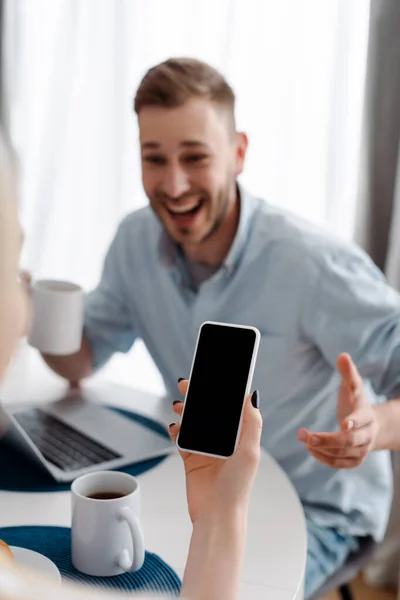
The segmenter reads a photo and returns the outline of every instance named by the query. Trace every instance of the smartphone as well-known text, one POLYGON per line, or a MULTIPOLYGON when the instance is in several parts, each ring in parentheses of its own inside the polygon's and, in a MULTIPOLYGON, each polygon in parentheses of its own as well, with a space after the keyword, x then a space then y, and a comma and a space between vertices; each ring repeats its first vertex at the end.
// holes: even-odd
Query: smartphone
POLYGON ((177 443, 178 448, 185 451, 221 458, 228 458, 235 452, 239 440, 245 400, 250 390, 260 339, 260 332, 254 327, 207 321, 200 327, 192 365, 177 443))

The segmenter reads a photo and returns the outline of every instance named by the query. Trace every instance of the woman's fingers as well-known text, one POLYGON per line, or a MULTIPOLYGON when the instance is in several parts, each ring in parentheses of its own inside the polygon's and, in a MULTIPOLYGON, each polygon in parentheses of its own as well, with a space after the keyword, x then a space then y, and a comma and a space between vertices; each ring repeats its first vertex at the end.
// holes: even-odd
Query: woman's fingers
POLYGON ((183 407, 184 405, 183 401, 181 401, 175 400, 173 404, 173 411, 179 416, 181 416, 183 411, 183 407))
POLYGON ((259 395, 258 391, 256 391, 247 397, 244 409, 242 431, 239 446, 241 450, 245 450, 258 455, 260 450, 260 444, 262 429, 262 419, 261 414, 258 408, 259 404, 259 395))
MULTIPOLYGON (((173 403, 173 411, 179 416, 181 416, 183 411, 184 401, 182 400, 175 400, 173 403)), ((188 385, 188 381, 182 378, 178 378, 178 388, 182 395, 185 396, 186 394, 187 389, 188 385)))
MULTIPOLYGON (((169 425, 168 430, 170 436, 172 441, 176 446, 177 437, 179 433, 180 429, 180 423, 178 422, 174 422, 169 425)), ((191 454, 188 452, 184 452, 178 449, 181 456, 184 461, 191 454)))
MULTIPOLYGON (((255 457, 259 457, 260 447, 260 443, 262 428, 262 418, 259 409, 259 392, 255 391, 246 398, 243 416, 242 430, 239 444, 240 450, 250 453, 255 457)), ((169 426, 169 431, 171 438, 175 444, 180 428, 180 423, 174 423, 169 426)), ((173 402, 173 410, 176 415, 180 417, 183 412, 184 402, 177 400, 173 402)), ((178 381, 178 388, 182 395, 185 396, 188 388, 188 380, 181 378, 178 381)))
POLYGON ((31 273, 25 270, 20 270, 19 273, 19 279, 21 284, 25 286, 28 291, 30 292, 31 285, 32 283, 32 277, 31 273))
POLYGON ((182 395, 185 396, 186 396, 187 389, 188 385, 188 380, 184 379, 185 378, 180 378, 178 381, 178 388, 182 395))
POLYGON ((176 441, 180 428, 180 423, 174 422, 169 425, 168 430, 170 436, 173 442, 176 443, 176 441))

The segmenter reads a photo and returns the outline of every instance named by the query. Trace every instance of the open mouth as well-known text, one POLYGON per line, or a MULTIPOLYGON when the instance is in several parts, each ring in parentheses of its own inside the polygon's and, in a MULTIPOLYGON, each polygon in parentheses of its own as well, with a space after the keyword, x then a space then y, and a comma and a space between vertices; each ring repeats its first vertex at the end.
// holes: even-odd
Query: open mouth
POLYGON ((200 210, 203 205, 203 200, 201 199, 188 207, 186 206, 166 206, 167 211, 172 217, 178 221, 190 219, 196 215, 200 210))

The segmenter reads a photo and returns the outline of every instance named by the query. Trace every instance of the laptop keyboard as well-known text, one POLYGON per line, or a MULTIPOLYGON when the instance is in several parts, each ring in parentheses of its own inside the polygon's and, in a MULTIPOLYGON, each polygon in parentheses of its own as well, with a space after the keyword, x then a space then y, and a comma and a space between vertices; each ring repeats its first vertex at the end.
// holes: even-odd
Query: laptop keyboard
POLYGON ((55 417, 39 409, 32 409, 16 413, 13 416, 40 451, 46 460, 62 470, 67 472, 103 463, 122 456, 71 427, 55 417))

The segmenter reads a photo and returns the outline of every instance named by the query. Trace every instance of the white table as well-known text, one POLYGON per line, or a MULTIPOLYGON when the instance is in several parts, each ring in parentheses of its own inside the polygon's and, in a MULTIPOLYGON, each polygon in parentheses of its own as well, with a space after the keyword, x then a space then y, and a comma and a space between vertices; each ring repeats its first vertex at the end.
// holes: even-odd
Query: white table
MULTIPOLYGON (((268 454, 263 453, 252 496, 249 518, 247 548, 243 567, 240 597, 247 600, 302 600, 306 554, 306 530, 303 512, 298 496, 284 473, 268 454)), ((186 505, 183 470, 179 455, 172 455, 157 467, 139 476, 142 489, 142 521, 147 549, 158 554, 182 576, 187 555, 191 530, 186 505)), ((26 493, 0 492, 0 526, 39 524, 70 526, 70 492, 42 493, 26 493)), ((46 367, 35 351, 24 347, 15 359, 0 392, 4 403, 29 402, 53 397, 65 388, 65 384, 46 367)), ((125 397, 118 393, 118 404, 166 423, 174 419, 172 410, 165 400, 141 391, 128 390, 125 397)), ((106 397, 108 405, 113 402, 113 394, 106 394, 114 388, 102 380, 100 374, 85 385, 106 397)))

